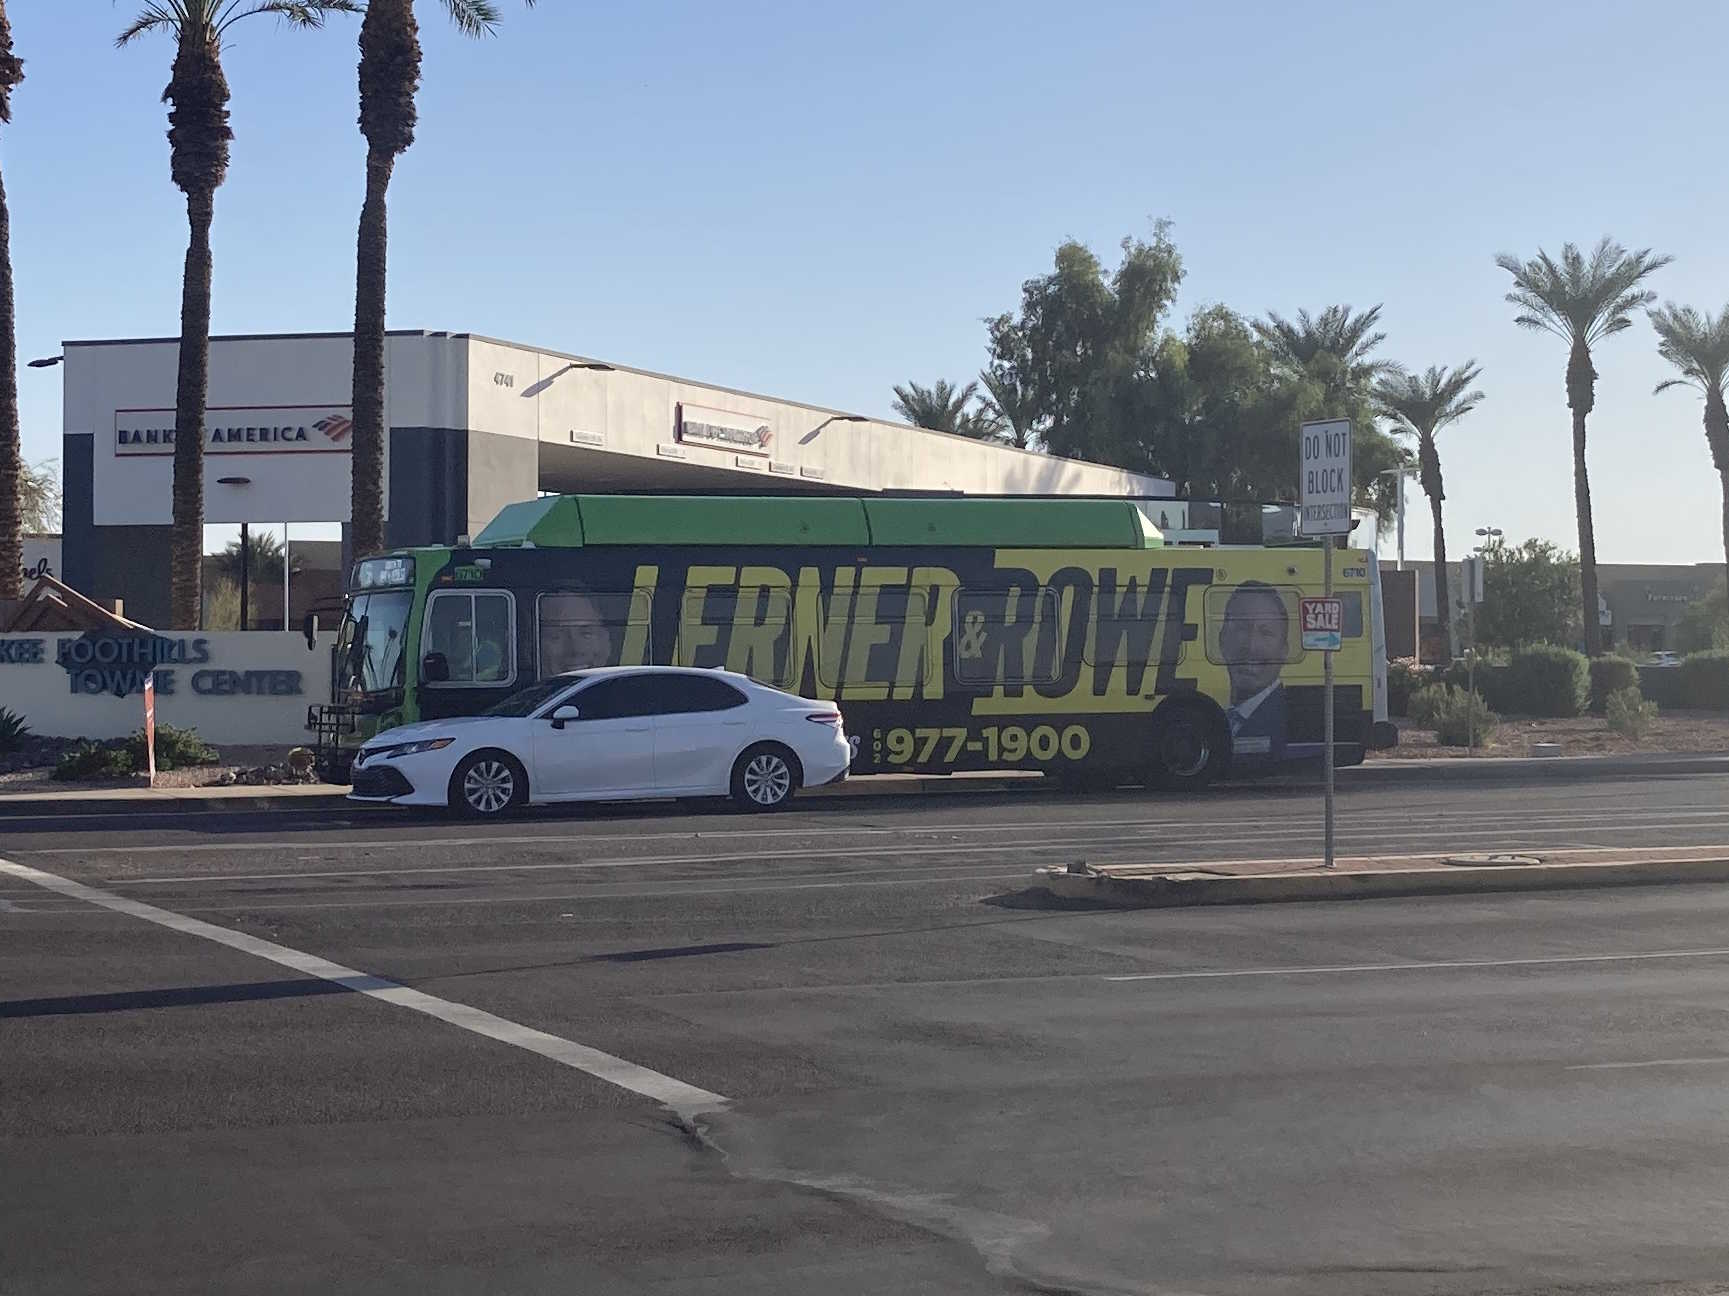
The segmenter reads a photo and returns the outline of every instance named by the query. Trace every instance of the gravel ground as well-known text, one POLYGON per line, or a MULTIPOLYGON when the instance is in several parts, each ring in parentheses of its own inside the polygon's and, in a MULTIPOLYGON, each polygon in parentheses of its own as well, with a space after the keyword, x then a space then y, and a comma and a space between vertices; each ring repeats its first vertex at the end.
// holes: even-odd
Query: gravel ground
MULTIPOLYGON (((1524 757, 1530 754, 1533 743, 1558 743, 1564 756, 1617 755, 1640 753, 1729 753, 1729 713, 1675 710, 1662 712, 1643 737, 1637 740, 1610 731, 1604 718, 1590 715, 1567 719, 1505 717, 1486 743, 1478 749, 1478 756, 1524 757)), ((1389 752, 1371 754, 1371 759, 1466 757, 1466 748, 1439 745, 1433 731, 1417 728, 1407 720, 1396 720, 1400 730, 1400 745, 1389 752)))

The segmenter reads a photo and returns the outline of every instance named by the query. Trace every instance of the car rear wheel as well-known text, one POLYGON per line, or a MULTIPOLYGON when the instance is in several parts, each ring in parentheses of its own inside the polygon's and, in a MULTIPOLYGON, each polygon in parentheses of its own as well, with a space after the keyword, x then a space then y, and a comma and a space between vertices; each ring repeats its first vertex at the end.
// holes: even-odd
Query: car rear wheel
POLYGON ((453 812, 472 818, 500 818, 519 808, 527 799, 527 779, 520 763, 506 753, 488 750, 472 754, 459 763, 451 778, 448 803, 453 812))
POLYGON ((787 749, 776 744, 764 743, 746 750, 735 763, 731 781, 731 796, 736 805, 748 811, 769 811, 781 808, 791 799, 802 778, 796 757, 787 749))

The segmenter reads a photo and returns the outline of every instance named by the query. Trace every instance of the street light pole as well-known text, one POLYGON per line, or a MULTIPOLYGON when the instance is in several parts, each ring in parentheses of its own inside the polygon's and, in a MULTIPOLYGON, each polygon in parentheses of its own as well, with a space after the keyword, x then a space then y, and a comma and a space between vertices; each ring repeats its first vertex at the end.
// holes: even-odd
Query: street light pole
POLYGON ((1467 704, 1468 726, 1468 753, 1475 753, 1475 738, 1476 695, 1474 685, 1474 675, 1477 656, 1477 639, 1475 626, 1478 582, 1486 575, 1483 571, 1484 553, 1494 540, 1503 536, 1502 530, 1492 526, 1476 528, 1475 533, 1481 540, 1474 553, 1470 581, 1462 581, 1461 592, 1468 609, 1468 631, 1470 642, 1468 653, 1468 693, 1467 704))
POLYGON ((1378 475, 1394 476, 1398 481, 1398 493, 1396 506, 1397 556, 1396 570, 1403 571, 1405 567, 1405 478, 1416 475, 1419 470, 1409 466, 1401 466, 1391 469, 1383 470, 1378 475))

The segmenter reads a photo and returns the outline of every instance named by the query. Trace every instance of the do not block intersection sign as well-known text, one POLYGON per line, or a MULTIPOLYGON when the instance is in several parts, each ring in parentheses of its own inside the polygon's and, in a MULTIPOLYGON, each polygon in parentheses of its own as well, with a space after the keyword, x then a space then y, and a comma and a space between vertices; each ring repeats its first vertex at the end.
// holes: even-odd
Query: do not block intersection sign
POLYGON ((1352 459, 1352 433, 1348 419, 1303 423, 1301 430, 1300 488, 1301 533, 1305 536, 1347 536, 1351 529, 1352 459))

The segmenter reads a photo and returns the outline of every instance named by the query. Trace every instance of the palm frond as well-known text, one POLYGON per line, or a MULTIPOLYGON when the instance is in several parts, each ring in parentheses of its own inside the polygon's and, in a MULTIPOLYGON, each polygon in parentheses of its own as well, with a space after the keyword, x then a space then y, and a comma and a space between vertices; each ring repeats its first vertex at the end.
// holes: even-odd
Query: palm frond
POLYGON ((479 37, 493 34, 500 19, 498 10, 491 0, 440 0, 452 22, 462 34, 472 37, 479 37))
POLYGON ((116 45, 123 47, 145 34, 160 29, 178 30, 192 19, 179 0, 148 0, 139 14, 116 38, 116 45))
POLYGON ((1648 315, 1658 339, 1658 353, 1681 373, 1681 377, 1668 380, 1656 388, 1657 393, 1677 385, 1692 386, 1707 394, 1714 390, 1721 395, 1729 383, 1729 305, 1715 317, 1692 308, 1669 303, 1648 315))
POLYGON ((1484 399, 1484 393, 1472 388, 1482 371, 1473 359, 1449 371, 1445 366, 1432 366, 1421 375, 1404 373, 1384 378, 1374 389, 1373 397, 1376 408, 1385 416, 1395 420, 1396 430, 1426 441, 1432 439, 1438 431, 1464 417, 1484 399))
POLYGON ((219 38, 236 23, 250 17, 265 15, 276 16, 290 25, 305 28, 321 28, 329 13, 362 13, 364 7, 356 0, 256 0, 247 7, 237 7, 227 10, 214 26, 215 35, 219 38))

